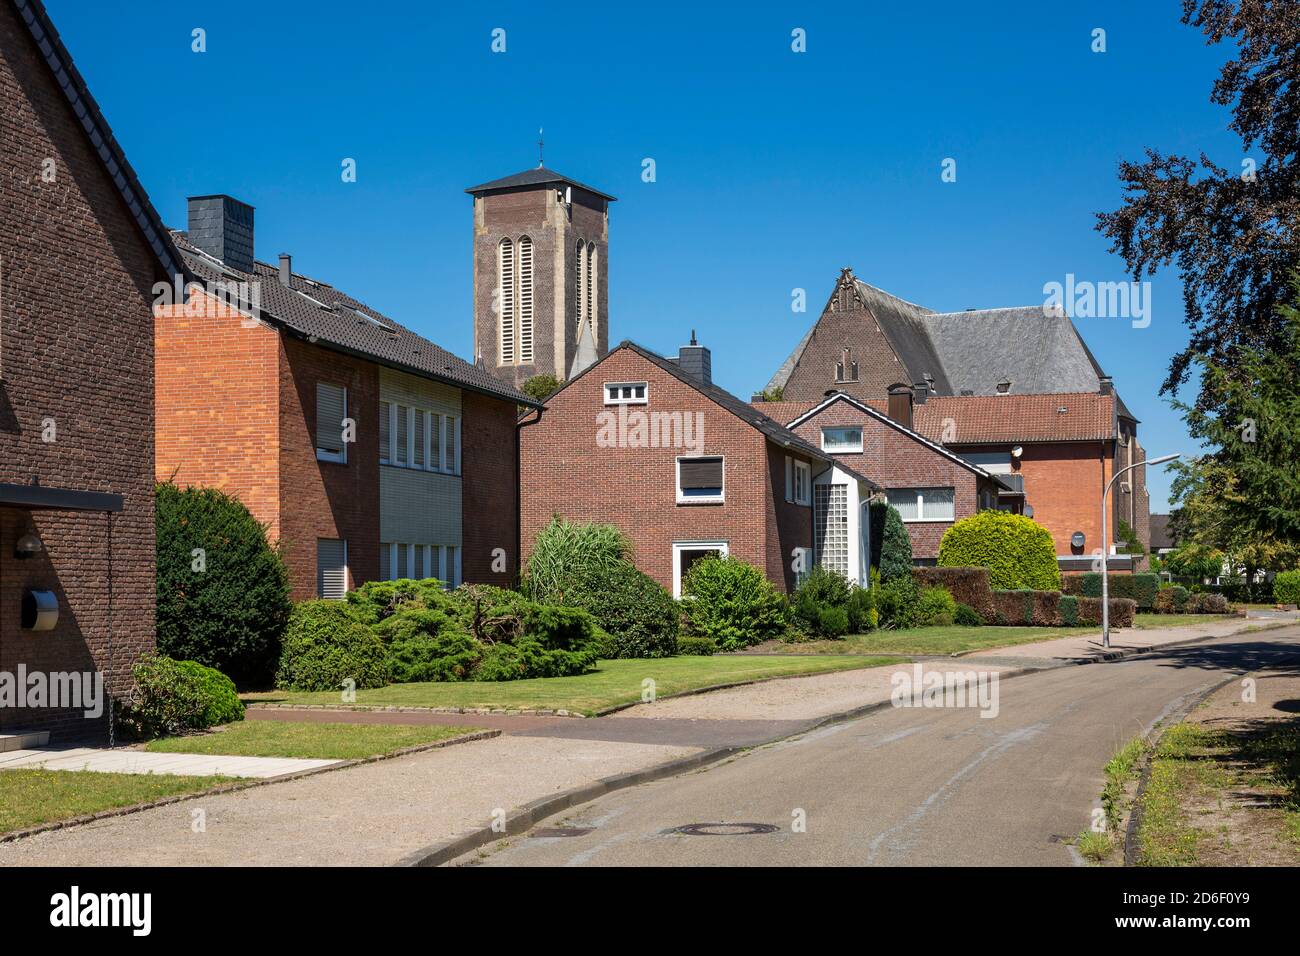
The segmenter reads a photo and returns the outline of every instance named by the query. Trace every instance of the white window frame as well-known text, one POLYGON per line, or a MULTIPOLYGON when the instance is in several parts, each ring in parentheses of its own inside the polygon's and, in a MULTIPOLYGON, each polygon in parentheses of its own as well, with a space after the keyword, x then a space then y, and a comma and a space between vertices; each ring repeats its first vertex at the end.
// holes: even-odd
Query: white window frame
POLYGON ((389 428, 389 457, 379 459, 381 465, 453 475, 461 475, 462 453, 462 415, 436 411, 431 408, 384 400, 388 406, 389 428), (406 410, 406 460, 398 458, 398 406, 406 410), (415 449, 420 442, 424 464, 415 464, 415 449), (449 420, 451 424, 450 435, 454 442, 454 455, 448 456, 449 420), (433 431, 436 426, 438 433, 437 457, 433 453, 433 431), (424 417, 423 428, 417 432, 416 423, 417 411, 424 417))
POLYGON ((725 503, 726 473, 726 459, 724 455, 698 455, 678 456, 675 460, 675 483, 676 503, 681 504, 712 504, 725 503), (720 460, 722 467, 722 481, 721 493, 715 496, 683 496, 680 478, 680 467, 683 460, 696 460, 702 458, 715 458, 720 460))
POLYGON ((793 460, 793 485, 792 502, 801 506, 811 506, 811 493, 812 475, 810 463, 797 460, 793 460), (802 496, 800 493, 801 477, 802 475, 802 496))
POLYGON ((627 405, 648 405, 648 382, 604 382, 603 387, 604 404, 608 406, 627 405), (643 393, 641 397, 611 397, 610 392, 611 388, 621 390, 625 388, 642 389, 643 393))
POLYGON ((824 426, 821 430, 821 447, 823 451, 837 454, 848 453, 861 453, 863 449, 863 426, 850 426, 824 426), (855 446, 848 444, 842 446, 838 445, 828 447, 826 437, 827 431, 851 431, 855 429, 858 433, 858 440, 855 446))
POLYGON ((725 541, 682 541, 673 543, 673 595, 675 599, 681 599, 681 556, 684 551, 707 550, 716 550, 724 557, 729 556, 729 543, 725 541))
POLYGON ((937 523, 952 522, 956 520, 956 500, 955 487, 949 486, 927 486, 929 487, 906 488, 895 488, 887 489, 887 493, 899 493, 912 490, 916 495, 918 516, 914 518, 902 517, 903 523, 937 523), (954 513, 950 516, 940 517, 928 517, 925 512, 925 495, 926 491, 948 491, 953 493, 952 508, 954 513))
POLYGON ((319 420, 319 390, 322 385, 337 388, 342 391, 342 401, 343 417, 340 422, 340 451, 334 452, 316 446, 316 457, 318 461, 347 464, 347 448, 348 442, 343 440, 343 423, 348 417, 348 387, 329 382, 323 382, 317 381, 317 406, 316 415, 317 423, 313 425, 313 444, 319 436, 316 433, 319 420))

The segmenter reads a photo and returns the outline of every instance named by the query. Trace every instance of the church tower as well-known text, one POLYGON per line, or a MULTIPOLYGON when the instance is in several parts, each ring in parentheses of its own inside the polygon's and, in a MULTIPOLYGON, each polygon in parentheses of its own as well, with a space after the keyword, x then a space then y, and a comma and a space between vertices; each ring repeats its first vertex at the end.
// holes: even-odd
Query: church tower
POLYGON ((467 189, 474 203, 474 354, 476 363, 517 388, 534 375, 550 373, 563 382, 573 377, 605 354, 608 348, 608 216, 613 197, 541 166, 467 189))

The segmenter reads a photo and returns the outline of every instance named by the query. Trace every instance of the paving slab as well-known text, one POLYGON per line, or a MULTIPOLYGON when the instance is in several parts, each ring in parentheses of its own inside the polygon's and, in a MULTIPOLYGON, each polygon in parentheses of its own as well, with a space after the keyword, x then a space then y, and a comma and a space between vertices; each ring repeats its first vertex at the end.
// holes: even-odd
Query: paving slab
POLYGON ((191 776, 224 776, 242 778, 268 778, 331 766, 343 762, 336 760, 256 757, 178 753, 159 753, 127 749, 72 748, 68 749, 47 749, 43 748, 8 752, 0 756, 0 770, 7 769, 40 767, 48 770, 104 772, 135 774, 171 774, 191 776))

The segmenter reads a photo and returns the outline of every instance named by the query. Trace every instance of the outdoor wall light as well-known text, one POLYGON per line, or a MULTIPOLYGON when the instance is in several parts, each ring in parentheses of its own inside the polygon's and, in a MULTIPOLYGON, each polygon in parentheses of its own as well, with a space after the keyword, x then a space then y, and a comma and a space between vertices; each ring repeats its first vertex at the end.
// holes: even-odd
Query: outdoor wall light
POLYGON ((43 543, 34 531, 28 531, 19 538, 15 545, 15 558, 24 560, 32 558, 45 549, 43 543))

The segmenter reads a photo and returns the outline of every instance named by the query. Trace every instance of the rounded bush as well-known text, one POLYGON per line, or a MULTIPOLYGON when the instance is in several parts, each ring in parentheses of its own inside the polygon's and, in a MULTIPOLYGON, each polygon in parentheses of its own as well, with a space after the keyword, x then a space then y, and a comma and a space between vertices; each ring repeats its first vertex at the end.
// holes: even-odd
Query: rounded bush
POLYGON ((238 697, 234 683, 220 672, 193 661, 177 661, 162 655, 150 655, 140 659, 133 668, 134 687, 118 713, 121 724, 128 733, 143 738, 155 737, 197 730, 244 719, 245 709, 238 697))
POLYGON ((953 622, 958 625, 965 626, 984 626, 986 622, 983 616, 971 606, 966 604, 958 603, 953 618, 953 622))
POLYGON ((1282 604, 1293 604, 1300 605, 1300 570, 1278 572, 1273 580, 1273 591, 1275 602, 1282 604))
MULTIPOLYGON (((788 603, 759 568, 734 558, 712 556, 696 560, 682 580, 682 607, 685 614, 687 634, 712 638, 721 650, 729 651, 786 635, 790 621, 788 603)), ((847 616, 842 609, 837 609, 844 618, 843 630, 847 630, 847 616)))
POLYGON ((292 611, 285 633, 276 686, 282 689, 310 691, 341 690, 345 680, 352 680, 356 689, 382 687, 389 677, 385 643, 355 613, 346 602, 327 600, 311 600, 298 603, 292 611))
POLYGON ((987 567, 990 573, 990 586, 995 590, 1059 590, 1061 583, 1054 542, 1049 532, 1030 518, 996 510, 986 510, 958 521, 944 533, 939 546, 938 563, 941 567, 987 567))
POLYGON ((270 682, 280 650, 280 642, 291 609, 288 575, 280 552, 268 543, 265 529, 239 500, 213 488, 180 488, 169 481, 156 486, 156 547, 157 651, 174 659, 195 661, 218 670, 244 685, 265 685, 270 682))
POLYGON ((917 626, 945 626, 953 624, 957 611, 957 604, 947 589, 940 586, 929 586, 920 588, 917 603, 915 617, 917 626))
POLYGON ((677 603, 667 591, 651 578, 627 562, 618 562, 605 571, 574 580, 567 589, 562 603, 588 611, 608 637, 606 651, 619 658, 650 658, 667 657, 676 655, 680 613, 677 603))
POLYGON ((818 614, 818 629, 821 634, 830 638, 837 638, 846 635, 849 629, 849 617, 846 607, 820 606, 818 614))
POLYGON ((1177 585, 1163 587, 1157 593, 1153 609, 1158 613, 1178 614, 1184 612, 1191 593, 1184 587, 1177 585))
POLYGON ((711 638, 703 637, 683 636, 678 638, 678 655, 683 656, 712 656, 718 649, 716 644, 711 638))

